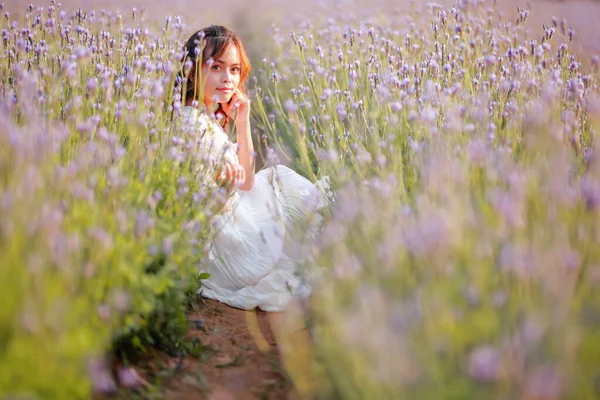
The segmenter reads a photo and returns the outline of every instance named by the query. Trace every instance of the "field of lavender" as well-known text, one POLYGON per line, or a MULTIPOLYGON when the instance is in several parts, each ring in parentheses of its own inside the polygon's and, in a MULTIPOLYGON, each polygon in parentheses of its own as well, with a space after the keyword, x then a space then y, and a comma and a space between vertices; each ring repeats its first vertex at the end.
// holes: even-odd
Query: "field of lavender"
MULTIPOLYGON (((254 135, 273 150, 268 161, 278 158, 310 178, 329 175, 337 200, 329 211, 309 269, 317 278, 309 305, 283 314, 278 338, 286 371, 301 398, 546 399, 591 399, 600 397, 600 165, 597 133, 600 126, 599 58, 592 54, 575 54, 572 46, 577 34, 561 17, 531 29, 526 7, 502 14, 492 0, 460 0, 453 6, 413 3, 394 8, 384 1, 373 0, 366 16, 343 12, 343 0, 312 19, 264 28, 264 36, 247 35, 254 66, 251 88, 254 135), (287 332, 300 321, 309 327, 310 339, 287 332)), ((24 8, 19 23, 3 10, 0 70, 0 250, 4 257, 0 273, 0 394, 38 398, 86 398, 97 379, 98 356, 123 341, 141 350, 161 340, 149 326, 175 332, 185 324, 182 306, 201 284, 196 272, 211 234, 210 220, 223 195, 202 185, 206 167, 196 153, 195 138, 178 124, 179 101, 172 94, 182 42, 191 32, 179 17, 168 16, 157 29, 149 29, 138 16, 64 9, 52 0, 49 5, 24 8)))

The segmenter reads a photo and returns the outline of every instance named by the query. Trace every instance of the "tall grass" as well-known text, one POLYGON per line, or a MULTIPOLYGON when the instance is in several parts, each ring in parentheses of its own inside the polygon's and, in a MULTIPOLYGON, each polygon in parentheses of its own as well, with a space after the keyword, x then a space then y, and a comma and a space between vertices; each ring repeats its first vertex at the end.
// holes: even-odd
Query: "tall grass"
POLYGON ((10 395, 30 394, 43 398, 86 398, 97 374, 95 360, 117 342, 115 351, 164 344, 171 353, 184 350, 186 295, 199 288, 198 266, 210 233, 210 211, 220 197, 203 184, 205 175, 211 173, 197 151, 198 132, 188 132, 178 124, 180 103, 172 93, 181 45, 181 19, 167 20, 162 33, 154 34, 136 25, 135 13, 127 29, 119 14, 61 10, 54 0, 42 8, 28 7, 24 25, 11 21, 8 12, 2 20, 1 69, 0 187, 1 209, 0 247, 3 257, 0 272, 4 287, 0 295, 0 392, 10 395))
POLYGON ((380 10, 369 20, 351 20, 343 13, 297 27, 288 38, 276 37, 279 48, 260 70, 256 114, 259 123, 307 175, 332 175, 338 199, 315 254, 321 278, 306 316, 314 339, 308 343, 289 333, 288 359, 307 364, 290 372, 302 393, 320 398, 545 398, 597 398, 600 363, 597 286, 600 262, 598 141, 598 57, 589 57, 593 70, 585 72, 569 48, 575 32, 555 20, 531 35, 522 28, 529 11, 522 8, 502 19, 491 1, 462 1, 448 10, 432 4, 402 11, 380 10))

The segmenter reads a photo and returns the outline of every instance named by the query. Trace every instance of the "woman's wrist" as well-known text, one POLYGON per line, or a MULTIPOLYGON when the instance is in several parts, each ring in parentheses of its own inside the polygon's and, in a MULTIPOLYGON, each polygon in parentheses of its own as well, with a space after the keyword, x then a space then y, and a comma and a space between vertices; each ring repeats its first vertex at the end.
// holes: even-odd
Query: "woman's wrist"
POLYGON ((235 129, 238 139, 242 137, 246 137, 250 135, 250 123, 249 119, 238 119, 235 123, 235 129))
POLYGON ((236 117, 235 121, 236 125, 240 126, 241 125, 245 125, 249 126, 250 124, 250 118, 249 114, 243 115, 238 114, 236 117))

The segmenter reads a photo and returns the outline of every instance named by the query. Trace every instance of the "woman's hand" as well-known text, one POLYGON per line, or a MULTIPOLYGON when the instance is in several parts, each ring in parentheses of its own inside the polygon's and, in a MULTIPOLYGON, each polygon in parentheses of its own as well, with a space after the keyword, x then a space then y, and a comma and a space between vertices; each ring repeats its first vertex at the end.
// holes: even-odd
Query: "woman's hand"
POLYGON ((223 169, 217 175, 216 180, 219 185, 223 186, 228 187, 228 189, 240 187, 242 185, 243 185, 246 179, 246 173, 244 168, 239 164, 228 161, 223 169))
POLYGON ((249 120, 250 114, 250 101, 247 96, 243 94, 241 90, 237 89, 236 88, 229 102, 227 103, 222 103, 223 110, 230 119, 237 122, 241 120, 244 121, 249 120))

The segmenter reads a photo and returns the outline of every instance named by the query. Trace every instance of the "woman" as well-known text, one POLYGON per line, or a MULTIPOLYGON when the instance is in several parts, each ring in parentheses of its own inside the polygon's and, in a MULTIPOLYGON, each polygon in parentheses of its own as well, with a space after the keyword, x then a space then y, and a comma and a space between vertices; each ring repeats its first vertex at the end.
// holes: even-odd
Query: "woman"
POLYGON ((212 156, 213 161, 220 158, 222 169, 213 183, 226 188, 229 196, 224 209, 216 217, 215 224, 217 231, 202 269, 210 274, 210 278, 203 282, 202 295, 241 309, 259 308, 266 311, 283 311, 294 297, 306 299, 311 289, 297 269, 305 259, 310 241, 315 236, 320 220, 317 211, 327 204, 324 179, 314 184, 287 167, 280 165, 267 168, 255 174, 254 157, 250 123, 250 102, 245 92, 245 83, 250 71, 250 64, 240 39, 228 28, 213 25, 194 33, 186 44, 184 62, 187 71, 185 89, 184 126, 202 135, 201 151, 212 156), (230 142, 225 130, 232 123, 235 129, 237 146, 230 142))

